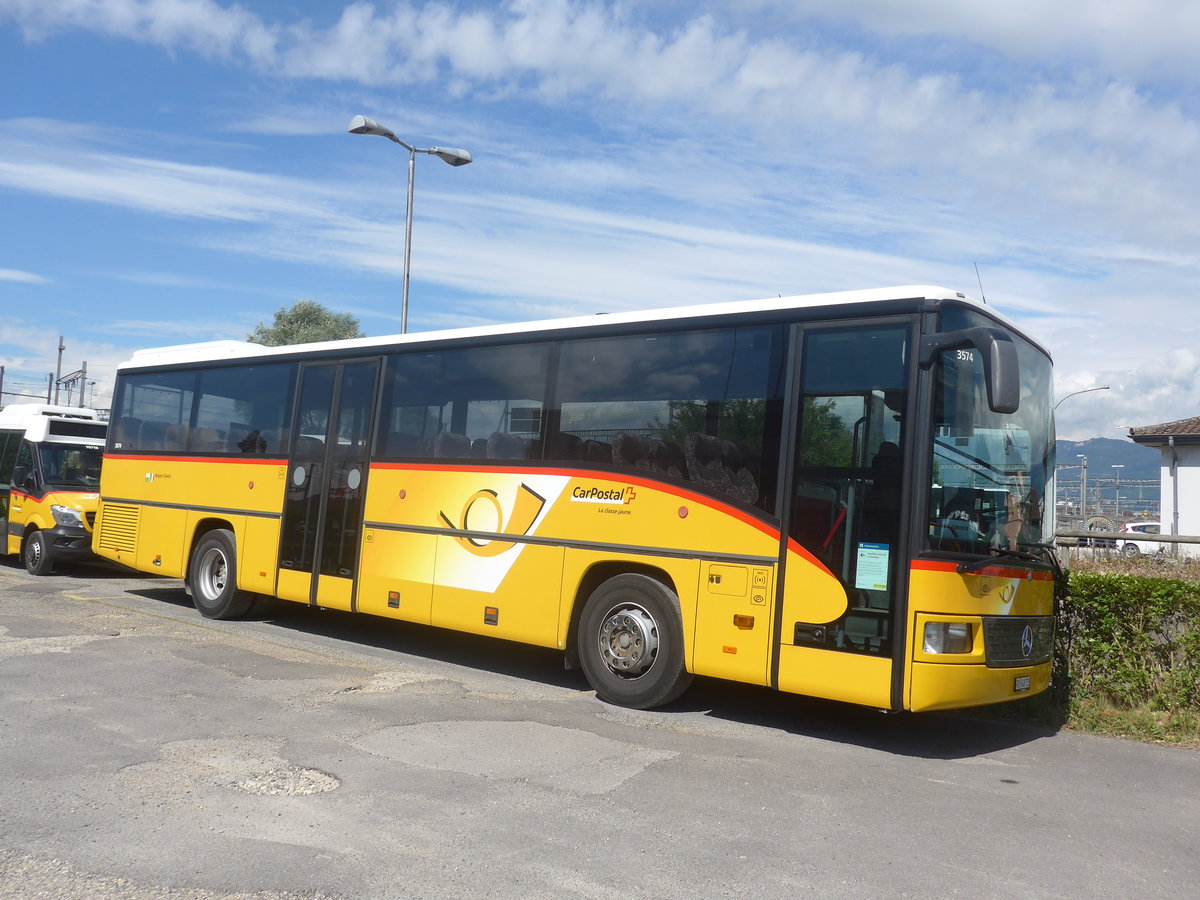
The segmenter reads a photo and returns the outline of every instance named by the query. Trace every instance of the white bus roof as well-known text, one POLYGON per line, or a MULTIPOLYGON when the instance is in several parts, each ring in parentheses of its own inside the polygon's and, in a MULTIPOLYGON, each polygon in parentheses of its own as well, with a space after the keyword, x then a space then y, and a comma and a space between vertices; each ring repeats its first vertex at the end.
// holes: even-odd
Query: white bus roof
POLYGON ((102 420, 96 410, 88 408, 69 407, 38 403, 7 404, 0 412, 0 428, 21 430, 31 442, 52 441, 88 444, 103 444, 102 432, 107 430, 107 423, 102 420))
POLYGON ((135 351, 132 358, 120 364, 118 369, 289 354, 330 349, 349 350, 498 335, 525 334, 589 326, 631 324, 735 314, 853 304, 862 304, 907 299, 958 300, 977 306, 1011 327, 1015 327, 993 309, 962 293, 937 286, 914 285, 718 303, 613 313, 593 314, 555 319, 302 344, 268 347, 255 343, 226 340, 152 348, 135 351))

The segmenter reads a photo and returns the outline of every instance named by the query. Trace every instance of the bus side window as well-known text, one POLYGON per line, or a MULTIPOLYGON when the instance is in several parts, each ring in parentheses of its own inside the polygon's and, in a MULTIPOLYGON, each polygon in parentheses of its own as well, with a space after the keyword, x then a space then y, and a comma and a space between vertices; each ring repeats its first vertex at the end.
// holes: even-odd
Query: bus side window
POLYGON ((135 417, 123 417, 115 423, 113 434, 113 448, 119 450, 137 449, 137 441, 142 423, 142 419, 135 417))

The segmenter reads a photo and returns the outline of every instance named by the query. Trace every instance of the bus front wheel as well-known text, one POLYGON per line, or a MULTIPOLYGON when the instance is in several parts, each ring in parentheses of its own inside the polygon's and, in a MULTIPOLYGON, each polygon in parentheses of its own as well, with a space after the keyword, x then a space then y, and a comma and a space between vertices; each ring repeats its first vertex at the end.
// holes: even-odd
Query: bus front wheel
POLYGON ((680 696, 691 682, 693 676, 685 670, 682 620, 678 596, 663 584, 648 576, 629 573, 611 578, 599 586, 587 600, 581 616, 578 637, 578 649, 580 664, 589 682, 603 700, 622 706, 643 709, 663 705, 680 696))
POLYGON ((22 555, 24 566, 29 573, 36 576, 40 576, 49 574, 53 565, 53 561, 48 542, 43 532, 39 530, 31 531, 25 538, 22 549, 22 555))
POLYGON ((235 619, 244 615, 252 608, 254 597, 237 589, 235 536, 232 531, 225 529, 216 529, 206 533, 197 546, 191 560, 189 579, 193 602, 198 611, 207 618, 220 619, 235 619))

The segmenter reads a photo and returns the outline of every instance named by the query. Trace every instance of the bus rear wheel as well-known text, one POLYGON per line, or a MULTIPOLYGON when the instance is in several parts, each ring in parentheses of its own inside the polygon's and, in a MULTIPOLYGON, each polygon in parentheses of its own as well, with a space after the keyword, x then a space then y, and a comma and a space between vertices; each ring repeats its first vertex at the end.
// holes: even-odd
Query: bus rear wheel
POLYGON ((31 575, 40 576, 49 574, 53 565, 53 561, 48 542, 43 532, 36 529, 25 537, 22 549, 22 557, 25 568, 31 575))
POLYGON ((215 619, 233 619, 241 617, 248 613, 254 602, 253 596, 237 589, 235 536, 232 531, 225 529, 216 529, 206 533, 195 548, 189 569, 189 581, 194 605, 204 617, 215 619))
POLYGON ((589 682, 601 698, 617 705, 641 709, 663 705, 680 696, 691 682, 693 676, 685 670, 682 619, 678 597, 663 584, 648 576, 630 573, 611 578, 599 586, 587 600, 581 616, 577 643, 580 663, 589 682))

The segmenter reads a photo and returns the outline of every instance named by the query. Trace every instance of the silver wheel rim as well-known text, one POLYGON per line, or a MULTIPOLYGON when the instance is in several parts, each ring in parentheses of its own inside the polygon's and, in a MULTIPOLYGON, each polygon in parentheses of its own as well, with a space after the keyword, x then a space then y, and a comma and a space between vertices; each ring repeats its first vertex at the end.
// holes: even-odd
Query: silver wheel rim
POLYGON ((225 556, 218 548, 211 548, 204 553, 201 559, 199 570, 198 587, 202 596, 208 600, 215 600, 220 597, 226 586, 228 574, 228 564, 225 556))
POLYGON ((42 554, 42 547, 40 541, 32 535, 26 542, 26 562, 28 568, 37 568, 41 562, 42 554))
POLYGON ((659 628, 653 617, 643 608, 635 604, 622 604, 609 610, 599 630, 598 641, 601 658, 610 672, 624 679, 635 679, 645 674, 653 665, 659 651, 659 628))

